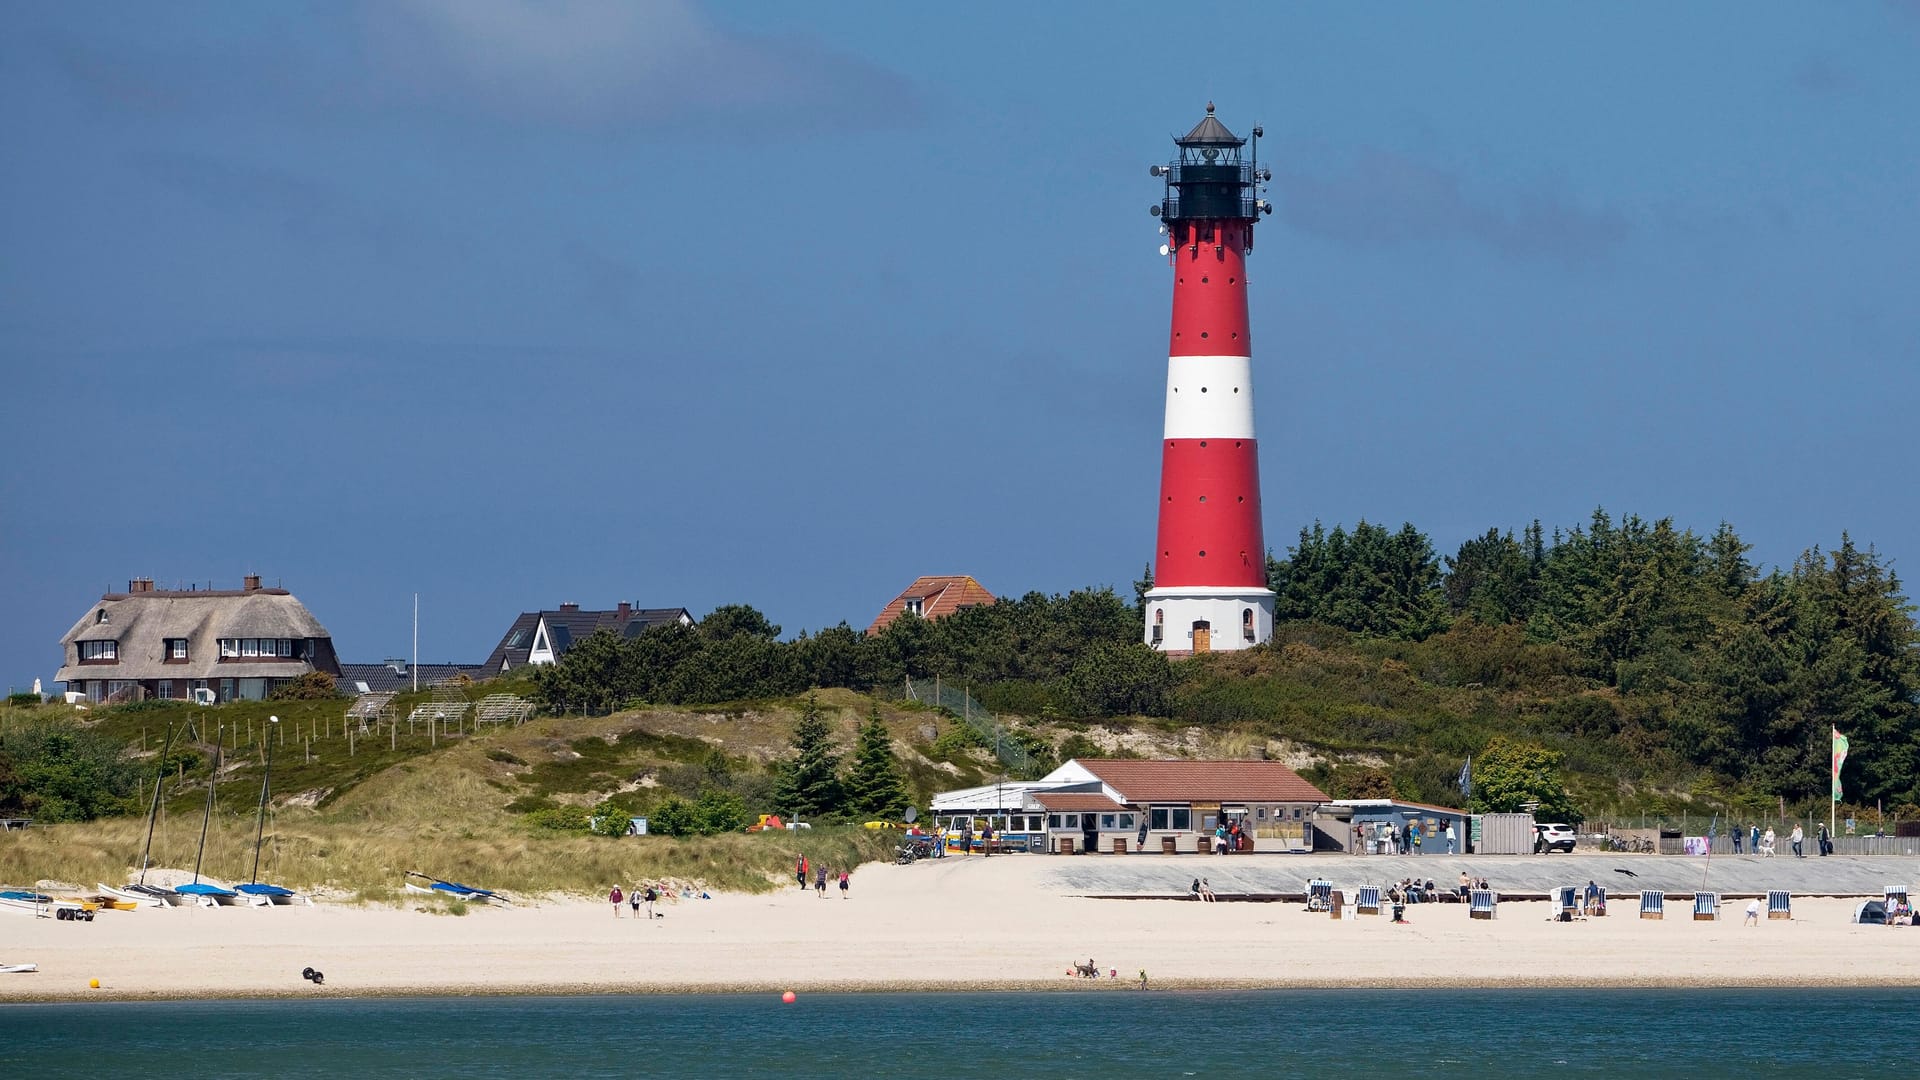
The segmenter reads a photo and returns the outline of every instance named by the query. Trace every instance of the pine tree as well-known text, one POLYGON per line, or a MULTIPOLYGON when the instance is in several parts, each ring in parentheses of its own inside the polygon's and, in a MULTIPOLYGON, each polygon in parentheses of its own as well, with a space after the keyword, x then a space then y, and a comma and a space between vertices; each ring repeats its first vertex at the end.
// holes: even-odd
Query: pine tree
POLYGON ((853 761, 845 783, 845 802, 850 811, 862 818, 894 820, 904 812, 909 800, 901 769, 891 747, 891 738, 879 714, 876 704, 860 731, 853 761))
POLYGON ((798 817, 816 816, 838 810, 843 805, 843 791, 838 774, 840 755, 833 747, 827 722, 820 712, 815 695, 810 693, 801 718, 795 724, 792 744, 794 755, 780 764, 775 789, 776 807, 798 817))

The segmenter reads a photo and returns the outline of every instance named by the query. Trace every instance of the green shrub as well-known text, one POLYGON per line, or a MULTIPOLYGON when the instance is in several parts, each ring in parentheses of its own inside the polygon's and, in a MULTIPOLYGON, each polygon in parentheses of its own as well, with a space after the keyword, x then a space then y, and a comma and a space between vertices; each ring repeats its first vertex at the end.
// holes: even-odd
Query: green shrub
POLYGON ((495 748, 489 750, 486 755, 488 759, 496 762, 513 765, 523 765, 527 763, 512 753, 503 749, 495 748))
POLYGON ((704 836, 743 830, 750 820, 746 807, 740 798, 731 792, 709 789, 701 794, 693 809, 697 830, 704 836))
POLYGON ((649 819, 649 832, 667 836, 692 836, 696 830, 696 816, 693 806, 678 797, 669 797, 655 807, 649 819))

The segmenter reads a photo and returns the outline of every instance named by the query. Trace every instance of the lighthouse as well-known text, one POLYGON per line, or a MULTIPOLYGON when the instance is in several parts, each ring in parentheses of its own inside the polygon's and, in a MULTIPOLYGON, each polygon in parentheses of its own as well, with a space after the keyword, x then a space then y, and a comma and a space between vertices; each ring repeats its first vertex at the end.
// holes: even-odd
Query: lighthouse
POLYGON ((1166 254, 1174 274, 1154 584, 1145 595, 1145 641, 1155 649, 1171 652, 1229 651, 1252 647, 1272 637, 1275 595, 1267 588, 1254 415, 1246 273, 1255 220, 1272 206, 1256 196, 1258 186, 1272 175, 1259 169, 1255 148, 1262 129, 1254 127, 1252 148, 1214 117, 1214 104, 1208 103, 1204 119, 1176 142, 1175 160, 1151 171, 1165 182, 1162 202, 1152 209, 1167 233, 1166 254))

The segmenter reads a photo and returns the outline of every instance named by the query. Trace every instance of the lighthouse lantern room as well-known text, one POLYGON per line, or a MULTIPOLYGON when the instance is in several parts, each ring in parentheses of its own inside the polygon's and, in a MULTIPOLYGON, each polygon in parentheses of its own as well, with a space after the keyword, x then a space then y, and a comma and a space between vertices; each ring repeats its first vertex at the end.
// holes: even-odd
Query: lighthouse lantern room
POLYGON ((1163 201, 1151 211, 1163 221, 1174 280, 1154 586, 1146 595, 1145 641, 1156 649, 1177 653, 1239 650, 1268 641, 1273 630, 1274 594, 1266 586, 1245 266, 1258 216, 1272 209, 1257 193, 1271 174, 1258 168, 1256 147, 1262 129, 1253 128, 1253 146, 1224 127, 1208 102, 1204 119, 1176 142, 1176 159, 1151 171, 1165 182, 1163 201))

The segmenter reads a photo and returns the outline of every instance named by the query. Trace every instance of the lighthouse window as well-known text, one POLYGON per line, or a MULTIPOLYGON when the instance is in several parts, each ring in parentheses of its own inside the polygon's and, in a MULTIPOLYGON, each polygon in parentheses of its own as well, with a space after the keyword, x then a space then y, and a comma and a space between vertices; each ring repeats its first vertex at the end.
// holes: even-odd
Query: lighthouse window
POLYGON ((1210 279, 1204 275, 1201 282, 1204 284, 1209 283, 1210 279))
POLYGON ((1208 443, 1206 441, 1202 440, 1199 444, 1200 447, 1203 448, 1207 447, 1208 443))
POLYGON ((1201 549, 1198 553, 1199 557, 1206 557, 1206 551, 1201 549))
POLYGON ((1201 389, 1201 391, 1203 394, 1208 392, 1208 388, 1203 386, 1201 389))
POLYGON ((1243 609, 1243 634, 1244 640, 1251 642, 1255 640, 1255 632, 1252 608, 1243 609))
POLYGON ((1207 496, 1202 495, 1198 497, 1198 502, 1205 503, 1207 500, 1207 496))
POLYGON ((1209 333, 1206 331, 1202 331, 1200 335, 1203 340, 1209 337, 1209 333))

